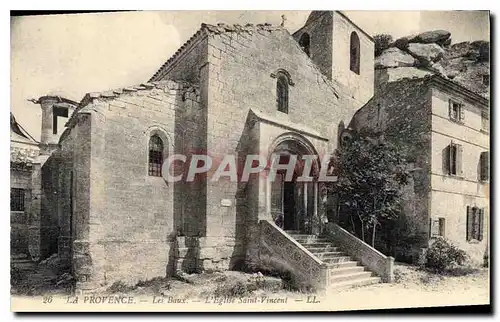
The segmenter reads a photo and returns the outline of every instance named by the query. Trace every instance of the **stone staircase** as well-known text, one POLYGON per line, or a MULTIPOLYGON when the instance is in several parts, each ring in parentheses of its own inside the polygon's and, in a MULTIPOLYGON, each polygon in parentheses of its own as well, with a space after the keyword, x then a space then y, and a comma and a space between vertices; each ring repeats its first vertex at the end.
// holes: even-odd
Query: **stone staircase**
POLYGON ((349 288, 357 286, 364 286, 379 283, 381 282, 381 278, 375 275, 364 266, 354 260, 337 246, 326 239, 315 235, 301 234, 296 231, 285 231, 288 234, 315 256, 328 266, 329 282, 329 288, 340 289, 349 288))

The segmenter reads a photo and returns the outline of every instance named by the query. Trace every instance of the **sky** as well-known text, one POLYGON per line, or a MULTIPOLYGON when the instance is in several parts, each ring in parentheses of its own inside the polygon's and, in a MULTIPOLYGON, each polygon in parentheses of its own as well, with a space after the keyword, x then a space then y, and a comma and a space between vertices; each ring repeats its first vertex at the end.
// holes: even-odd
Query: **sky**
MULTIPOLYGON (((101 91, 143 83, 148 80, 165 61, 188 39, 197 31, 202 23, 262 23, 281 24, 281 14, 286 16, 285 27, 292 33, 305 23, 310 11, 145 11, 132 12, 15 17, 11 19, 11 110, 20 124, 35 138, 39 140, 41 108, 27 100, 45 95, 59 95, 79 102, 86 93, 101 91)), ((489 40, 489 17, 487 11, 343 11, 351 20, 371 35, 386 33, 396 38, 428 30, 443 29, 451 31, 453 43, 477 40, 489 40)))

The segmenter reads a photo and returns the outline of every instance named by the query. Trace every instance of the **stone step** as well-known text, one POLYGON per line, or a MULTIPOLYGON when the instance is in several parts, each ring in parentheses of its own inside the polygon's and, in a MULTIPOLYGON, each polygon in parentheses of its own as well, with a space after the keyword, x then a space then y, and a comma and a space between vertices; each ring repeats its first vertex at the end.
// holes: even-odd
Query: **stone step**
POLYGON ((373 284, 380 283, 381 281, 380 277, 370 277, 362 279, 346 281, 342 282, 334 283, 329 284, 329 288, 337 290, 339 289, 343 289, 355 287, 371 285, 373 284))
POLYGON ((292 235, 296 235, 301 234, 301 232, 297 230, 284 230, 287 234, 292 235))
POLYGON ((346 261, 338 263, 335 263, 325 262, 330 271, 335 269, 351 267, 362 267, 364 266, 359 266, 359 263, 356 261, 349 260, 351 261, 346 261))
POLYGON ((313 253, 327 252, 334 251, 340 251, 339 247, 333 246, 335 245, 322 246, 320 247, 312 246, 305 244, 307 245, 303 245, 307 250, 313 253))
POLYGON ((368 271, 364 271, 360 272, 348 273, 336 275, 330 275, 329 279, 331 284, 336 283, 338 283, 346 281, 353 281, 361 279, 365 279, 370 277, 372 276, 372 272, 368 271))
POLYGON ((322 242, 315 241, 308 243, 304 243, 303 246, 306 247, 320 247, 335 246, 332 243, 328 242, 322 242))
POLYGON ((323 262, 328 264, 333 263, 339 263, 347 261, 351 261, 351 257, 349 256, 336 256, 334 257, 322 259, 323 262))
POLYGON ((302 244, 320 243, 324 243, 331 244, 327 239, 322 239, 314 237, 310 237, 312 238, 294 238, 296 241, 302 244))
POLYGON ((349 256, 345 253, 340 251, 330 251, 326 252, 322 252, 314 253, 314 255, 320 259, 337 258, 335 257, 349 256))
POLYGON ((340 275, 345 274, 360 272, 362 272, 366 271, 366 268, 363 266, 349 266, 345 267, 341 266, 342 267, 334 268, 329 268, 329 275, 332 276, 340 275))

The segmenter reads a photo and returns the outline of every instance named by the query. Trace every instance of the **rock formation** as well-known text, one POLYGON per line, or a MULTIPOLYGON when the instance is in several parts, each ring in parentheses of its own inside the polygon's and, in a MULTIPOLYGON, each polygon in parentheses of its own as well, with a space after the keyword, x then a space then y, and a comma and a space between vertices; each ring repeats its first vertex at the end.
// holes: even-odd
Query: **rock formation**
POLYGON ((394 81, 403 78, 420 78, 430 74, 439 74, 446 78, 450 79, 475 92, 489 98, 489 76, 490 72, 489 51, 489 41, 462 42, 451 45, 452 40, 450 32, 443 30, 434 30, 399 38, 392 43, 375 58, 376 82, 394 81))

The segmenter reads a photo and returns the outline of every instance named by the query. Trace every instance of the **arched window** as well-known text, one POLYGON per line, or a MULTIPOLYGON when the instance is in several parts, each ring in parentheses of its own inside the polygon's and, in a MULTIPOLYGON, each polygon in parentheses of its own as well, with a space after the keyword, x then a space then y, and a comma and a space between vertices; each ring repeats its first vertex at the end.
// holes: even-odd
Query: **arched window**
POLYGON ((278 111, 285 113, 288 113, 288 80, 286 76, 284 75, 280 75, 278 76, 277 85, 277 99, 278 111))
POLYGON ((149 142, 149 155, 148 172, 149 176, 153 176, 160 177, 162 176, 162 168, 163 160, 164 154, 163 156, 164 145, 162 140, 159 136, 155 134, 155 135, 151 136, 149 142))
POLYGON ((350 42, 350 70, 354 72, 359 75, 360 73, 360 43, 359 38, 355 31, 351 33, 350 42))
POLYGON ((310 37, 308 33, 304 33, 300 38, 299 43, 300 46, 305 53, 310 57, 310 37))

